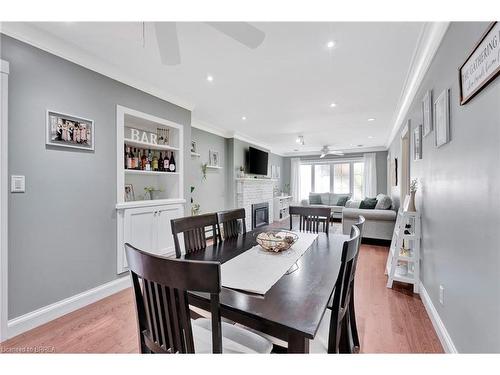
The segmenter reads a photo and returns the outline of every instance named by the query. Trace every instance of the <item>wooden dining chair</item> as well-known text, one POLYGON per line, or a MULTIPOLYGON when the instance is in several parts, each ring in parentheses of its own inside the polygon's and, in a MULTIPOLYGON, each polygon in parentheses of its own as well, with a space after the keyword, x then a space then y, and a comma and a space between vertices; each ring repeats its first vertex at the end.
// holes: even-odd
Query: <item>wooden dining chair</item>
POLYGON ((240 234, 246 233, 246 216, 244 207, 239 209, 230 210, 217 213, 218 229, 222 236, 224 240, 231 238, 236 237, 240 234))
POLYGON ((176 257, 179 258, 182 254, 178 236, 181 232, 184 238, 185 252, 187 254, 207 248, 206 228, 211 227, 213 235, 213 244, 216 245, 221 241, 220 234, 217 228, 217 217, 215 213, 208 214, 172 219, 171 222, 172 232, 174 239, 176 257))
POLYGON ((140 353, 147 353, 223 353, 231 352, 238 353, 270 353, 273 344, 261 336, 236 326, 221 322, 219 295, 221 290, 220 277, 220 266, 219 262, 195 261, 167 258, 140 250, 127 243, 125 247, 134 292, 140 353), (211 319, 191 320, 188 302, 188 291, 206 293, 210 294, 210 305, 211 319))
POLYGON ((354 269, 353 265, 359 249, 360 233, 359 229, 353 225, 351 231, 350 239, 345 241, 342 248, 341 261, 339 273, 334 287, 332 308, 326 310, 315 338, 311 343, 311 352, 316 353, 346 353, 350 352, 349 347, 348 331, 349 327, 349 317, 348 309, 352 292, 353 283, 350 281, 353 276, 354 269))
POLYGON ((322 226, 322 231, 328 235, 329 231, 328 223, 330 219, 331 213, 331 209, 327 207, 299 206, 289 206, 290 222, 290 230, 292 230, 293 222, 293 216, 298 216, 299 220, 299 230, 307 232, 320 233, 320 226, 322 226))

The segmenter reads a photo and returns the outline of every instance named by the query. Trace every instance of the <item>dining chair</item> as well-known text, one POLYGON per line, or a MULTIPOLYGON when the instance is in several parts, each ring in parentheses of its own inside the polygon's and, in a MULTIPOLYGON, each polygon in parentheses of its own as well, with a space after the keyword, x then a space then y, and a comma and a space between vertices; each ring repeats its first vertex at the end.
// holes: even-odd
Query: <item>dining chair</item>
POLYGON ((221 321, 219 294, 221 290, 220 263, 207 261, 195 261, 167 258, 140 250, 127 243, 125 249, 134 291, 140 353, 163 353, 167 354, 186 353, 270 353, 273 344, 260 335, 221 321), (188 292, 202 292, 210 295, 210 305, 211 319, 191 320, 188 302, 188 292))
POLYGON ((231 210, 219 212, 217 214, 218 228, 219 232, 223 238, 225 240, 229 238, 237 237, 241 233, 246 233, 246 216, 244 207, 239 209, 231 210))
POLYGON ((320 225, 322 225, 322 231, 328 235, 329 231, 328 223, 330 219, 331 213, 331 208, 327 207, 299 206, 289 206, 290 222, 290 230, 292 230, 293 222, 293 216, 299 216, 299 230, 307 232, 319 233, 320 229, 320 225))
POLYGON ((217 215, 215 213, 179 218, 171 220, 171 225, 177 259, 182 253, 178 237, 181 232, 184 238, 184 243, 185 253, 187 254, 207 248, 207 241, 205 229, 211 227, 213 235, 213 244, 216 245, 221 241, 220 234, 217 229, 217 215))
POLYGON ((351 231, 350 238, 344 242, 341 257, 341 263, 338 277, 334 287, 332 308, 326 310, 315 337, 310 344, 310 350, 314 353, 346 353, 350 352, 348 335, 349 321, 350 316, 348 310, 352 293, 352 289, 353 283, 350 281, 353 276, 354 269, 353 265, 359 249, 360 233, 359 229, 353 225, 351 231))

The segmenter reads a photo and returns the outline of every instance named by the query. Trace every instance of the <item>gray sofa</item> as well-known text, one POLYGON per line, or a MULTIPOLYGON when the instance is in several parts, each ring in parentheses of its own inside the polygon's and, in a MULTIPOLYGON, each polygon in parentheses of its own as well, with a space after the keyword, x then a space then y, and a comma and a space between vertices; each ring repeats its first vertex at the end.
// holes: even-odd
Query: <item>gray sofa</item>
MULTIPOLYGON (((390 209, 359 209, 359 201, 348 201, 342 212, 342 217, 343 233, 348 235, 350 233, 352 225, 355 223, 360 215, 364 216, 366 220, 363 230, 363 238, 367 238, 387 240, 391 240, 399 207, 399 200, 394 197, 389 198, 391 201, 390 209)), ((380 193, 377 197, 378 199, 381 195, 380 193)))
POLYGON ((345 203, 351 198, 349 194, 320 193, 309 193, 309 199, 303 200, 301 201, 301 205, 306 206, 320 206, 322 207, 327 206, 331 208, 332 212, 332 218, 338 219, 342 219, 342 214, 344 207, 345 203), (341 204, 343 199, 344 205, 339 205, 339 199, 341 200, 340 202, 341 204))

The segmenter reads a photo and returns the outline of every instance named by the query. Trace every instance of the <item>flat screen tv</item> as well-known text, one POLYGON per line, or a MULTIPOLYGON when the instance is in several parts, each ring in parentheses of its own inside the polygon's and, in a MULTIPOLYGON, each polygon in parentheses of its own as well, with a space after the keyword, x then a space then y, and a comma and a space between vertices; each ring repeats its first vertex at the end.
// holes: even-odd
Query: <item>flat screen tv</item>
POLYGON ((248 173, 258 175, 268 175, 268 153, 249 146, 248 161, 248 173))

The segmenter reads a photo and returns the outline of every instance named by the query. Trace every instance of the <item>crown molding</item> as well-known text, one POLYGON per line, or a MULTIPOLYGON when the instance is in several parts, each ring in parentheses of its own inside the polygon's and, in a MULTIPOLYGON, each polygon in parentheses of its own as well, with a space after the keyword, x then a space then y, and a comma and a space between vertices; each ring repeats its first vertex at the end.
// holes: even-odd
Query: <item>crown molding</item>
POLYGON ((387 149, 396 136, 405 118, 422 82, 451 22, 426 22, 423 26, 416 45, 398 104, 392 129, 386 145, 387 149))
POLYGON ((0 32, 8 36, 69 61, 115 80, 176 105, 192 111, 195 105, 188 101, 184 100, 140 79, 134 78, 115 65, 105 62, 101 59, 85 52, 81 49, 32 26, 25 22, 2 22, 0 32))

